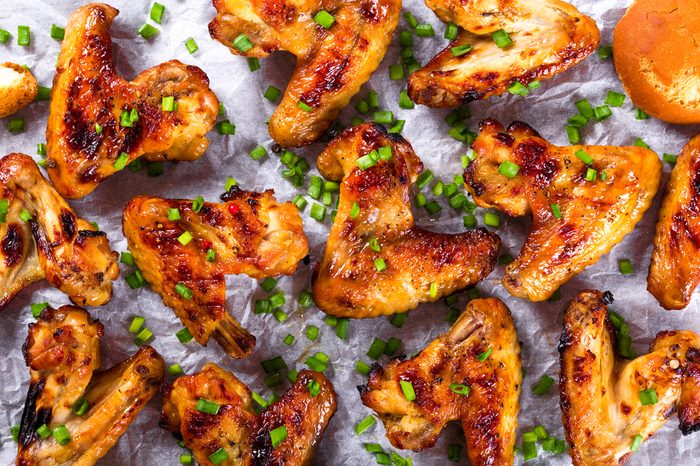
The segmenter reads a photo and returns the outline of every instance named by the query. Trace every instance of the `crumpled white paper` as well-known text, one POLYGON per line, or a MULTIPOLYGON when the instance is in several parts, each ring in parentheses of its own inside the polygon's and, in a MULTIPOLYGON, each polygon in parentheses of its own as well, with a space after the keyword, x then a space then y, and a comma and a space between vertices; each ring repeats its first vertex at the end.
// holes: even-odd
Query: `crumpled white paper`
MULTIPOLYGON (((301 291, 309 288, 313 265, 322 255, 329 227, 308 217, 308 206, 303 216, 310 245, 311 263, 279 281, 279 288, 285 292, 290 319, 280 325, 272 315, 253 315, 253 303, 266 295, 253 279, 243 276, 228 278, 228 309, 259 339, 252 357, 239 361, 228 358, 214 341, 206 349, 193 342, 183 347, 174 336, 182 324, 148 287, 132 291, 122 278, 132 270, 122 266, 122 276, 115 284, 112 302, 90 313, 106 325, 102 345, 103 367, 109 367, 137 351, 127 327, 133 315, 142 315, 156 336, 152 343, 169 364, 179 362, 188 374, 198 370, 207 360, 222 365, 267 398, 273 393, 264 386, 260 361, 281 354, 290 367, 301 368, 307 356, 321 350, 331 356, 330 377, 339 396, 339 408, 315 454, 314 465, 374 465, 374 458, 362 448, 362 442, 378 442, 390 451, 381 422, 359 437, 354 434, 354 425, 372 412, 361 404, 355 387, 366 380, 353 369, 358 359, 370 362, 365 354, 374 336, 402 338, 400 353, 415 353, 449 327, 444 320, 448 310, 442 302, 417 308, 402 329, 395 329, 385 317, 351 321, 349 341, 339 340, 316 307, 303 312, 295 302, 301 291), (321 328, 319 340, 311 342, 303 334, 307 324, 321 328), (281 342, 288 333, 298 338, 291 348, 281 342)), ((173 58, 202 67, 236 128, 236 136, 221 136, 212 131, 209 151, 197 162, 166 165, 164 175, 150 179, 144 171, 132 175, 127 169, 104 182, 88 198, 70 202, 79 215, 97 223, 106 232, 115 251, 127 249, 121 230, 122 208, 131 197, 141 194, 217 201, 228 175, 234 177, 245 190, 275 189, 278 200, 292 200, 297 193, 306 194, 281 177, 281 163, 268 149, 273 145, 264 122, 275 107, 262 96, 269 84, 284 89, 293 67, 293 57, 281 52, 261 61, 262 69, 251 74, 245 58, 236 57, 208 36, 207 24, 216 13, 209 0, 159 0, 167 7, 160 34, 147 42, 135 33, 148 17, 150 1, 111 0, 111 4, 121 10, 111 31, 118 70, 129 80, 145 69, 173 58), (265 146, 271 155, 255 162, 246 154, 257 145, 265 146), (183 43, 192 36, 200 50, 190 56, 183 43)), ((513 312, 523 346, 523 366, 526 370, 519 417, 519 434, 542 423, 552 435, 563 438, 556 386, 544 397, 532 396, 531 387, 543 374, 558 378, 557 346, 563 310, 578 290, 593 288, 612 291, 616 299, 612 307, 628 320, 637 352, 645 352, 656 333, 667 328, 700 331, 700 306, 696 298, 685 311, 666 312, 646 290, 646 276, 660 196, 634 231, 610 253, 562 288, 562 300, 535 304, 513 298, 500 286, 501 265, 479 287, 483 295, 499 296, 513 312), (617 264, 619 258, 631 258, 636 272, 631 276, 620 276, 617 264)), ((602 62, 594 55, 568 72, 547 81, 529 97, 506 96, 472 104, 471 130, 481 118, 493 117, 506 124, 517 118, 530 124, 553 143, 568 144, 563 127, 568 117, 576 113, 574 102, 584 97, 600 105, 608 90, 622 91, 611 60, 602 62)), ((18 424, 29 381, 21 350, 31 318, 29 303, 46 301, 55 306, 69 303, 67 297, 42 281, 22 291, 0 315, 0 375, 0 465, 13 464, 17 446, 9 436, 9 426, 18 424)), ((60 43, 49 37, 52 22, 64 27, 71 10, 88 2, 57 0, 0 1, 0 27, 14 33, 8 45, 0 45, 0 59, 29 65, 42 86, 50 86, 60 43), (31 25, 31 47, 21 47, 16 44, 17 25, 31 25)), ((385 60, 360 95, 373 88, 380 94, 380 105, 407 121, 403 133, 427 167, 446 182, 461 172, 460 158, 468 148, 447 135, 446 112, 417 106, 414 110, 399 110, 398 97, 406 83, 388 80, 388 65, 398 62, 399 45, 395 39, 385 60)), ((673 126, 654 120, 636 121, 630 99, 605 122, 589 125, 582 133, 586 144, 630 145, 640 136, 658 153, 676 153, 699 128, 673 126)), ((138 465, 177 464, 182 450, 167 432, 158 427, 160 400, 156 396, 100 464, 110 465, 138 465)), ((682 437, 675 416, 632 456, 629 465, 668 464, 694 464, 700 456, 700 435, 682 437)), ((12 135, 0 124, 0 151, 3 155, 16 151, 35 155, 37 143, 44 142, 48 105, 44 102, 33 104, 19 114, 28 123, 24 134, 12 135)), ((420 0, 406 0, 403 5, 421 22, 434 24, 435 38, 414 38, 416 56, 423 65, 445 46, 444 27, 420 0)), ((577 0, 572 3, 596 19, 605 45, 611 42, 613 28, 629 2, 621 0, 577 0)), ((435 448, 420 453, 399 452, 418 465, 447 465, 447 445, 465 442, 457 424, 448 426, 435 448)), ((498 233, 503 241, 501 253, 516 256, 528 230, 529 220, 504 219, 498 233)), ((462 218, 443 201, 443 212, 432 220, 423 209, 416 209, 417 223, 437 231, 462 231, 462 218)), ((544 453, 527 464, 570 464, 569 456, 544 453)), ((324 145, 320 143, 295 152, 306 157, 315 172, 315 158, 324 145)), ((352 104, 340 117, 346 125, 354 114, 352 104)), ((463 308, 467 299, 462 295, 457 306, 463 308)), ((408 28, 402 19, 398 31, 408 28)))

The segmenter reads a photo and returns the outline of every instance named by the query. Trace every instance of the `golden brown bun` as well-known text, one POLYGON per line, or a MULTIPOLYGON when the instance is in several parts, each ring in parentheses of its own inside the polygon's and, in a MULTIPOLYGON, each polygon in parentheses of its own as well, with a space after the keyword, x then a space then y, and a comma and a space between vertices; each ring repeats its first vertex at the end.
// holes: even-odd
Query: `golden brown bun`
POLYGON ((0 119, 11 115, 28 105, 36 98, 38 91, 38 83, 29 70, 17 64, 7 62, 0 65, 0 119))
POLYGON ((658 119, 677 124, 700 124, 700 0, 637 0, 627 11, 615 28, 613 44, 615 66, 626 91, 636 106, 658 119))

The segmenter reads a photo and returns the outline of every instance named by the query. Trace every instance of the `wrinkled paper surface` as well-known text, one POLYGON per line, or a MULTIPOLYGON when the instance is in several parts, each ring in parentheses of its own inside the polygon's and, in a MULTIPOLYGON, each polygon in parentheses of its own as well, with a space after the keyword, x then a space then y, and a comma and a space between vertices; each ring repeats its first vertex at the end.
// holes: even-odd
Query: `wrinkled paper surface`
MULTIPOLYGON (((296 274, 278 281, 287 298, 288 321, 280 325, 272 315, 254 315, 254 301, 267 296, 254 280, 244 276, 228 277, 228 310, 259 339, 252 357, 239 361, 229 358, 213 340, 206 349, 193 342, 182 346, 174 335, 182 326, 174 314, 148 287, 132 291, 122 278, 133 270, 120 263, 122 274, 115 284, 112 302, 90 313, 106 325, 101 351, 105 368, 132 355, 137 349, 127 329, 133 315, 142 315, 156 336, 152 343, 169 364, 179 362, 187 373, 197 372, 207 360, 221 365, 267 398, 273 393, 264 386, 260 361, 281 354, 289 366, 301 369, 307 356, 321 350, 332 358, 328 374, 339 396, 339 407, 317 450, 314 465, 374 465, 374 458, 362 448, 362 442, 377 442, 392 451, 381 422, 359 437, 354 434, 354 425, 372 412, 361 404, 355 387, 366 380, 353 369, 358 358, 370 362, 365 354, 374 336, 400 338, 403 342, 399 353, 415 353, 449 327, 444 320, 448 310, 442 301, 413 310, 404 328, 397 329, 384 317, 351 322, 348 342, 340 340, 323 321, 324 314, 314 307, 305 312, 295 304, 301 290, 309 289, 313 265, 321 258, 330 223, 311 220, 308 205, 303 217, 310 244, 311 264, 300 264, 296 274), (319 340, 311 342, 303 334, 307 324, 321 328, 319 340), (298 338, 290 348, 281 341, 289 333, 298 338)), ((195 163, 166 164, 163 176, 149 179, 144 170, 133 175, 127 169, 106 180, 87 198, 71 202, 77 213, 105 230, 115 251, 127 250, 121 228, 122 209, 131 197, 141 194, 192 199, 202 194, 207 201, 218 201, 228 175, 234 177, 245 190, 273 188, 281 202, 307 190, 297 189, 279 175, 282 168, 264 123, 275 107, 262 96, 269 84, 284 90, 294 64, 293 56, 281 52, 261 61, 262 69, 251 74, 245 58, 236 57, 208 36, 207 24, 216 13, 209 0, 158 0, 167 7, 159 35, 147 42, 135 33, 149 15, 150 1, 111 0, 121 12, 113 25, 114 55, 119 72, 130 80, 147 68, 174 58, 203 68, 237 130, 235 136, 219 136, 214 130, 208 152, 195 163), (260 143, 271 154, 257 162, 246 154, 260 143), (183 43, 192 36, 200 50, 190 56, 183 43)), ((617 301, 610 307, 624 316, 630 325, 636 352, 643 353, 657 332, 667 329, 690 329, 700 333, 700 302, 696 297, 686 311, 665 312, 646 290, 646 277, 660 195, 634 231, 608 255, 563 286, 561 301, 535 304, 513 298, 500 285, 501 265, 479 286, 482 294, 500 297, 512 311, 519 331, 525 375, 517 436, 541 423, 552 435, 563 438, 556 386, 544 397, 532 396, 531 387, 544 374, 558 378, 557 345, 564 308, 578 291, 589 288, 611 290, 617 301), (636 270, 632 276, 619 275, 617 260, 630 257, 636 270)), ((471 130, 483 117, 493 117, 506 124, 516 119, 528 122, 553 144, 568 144, 563 127, 568 117, 576 113, 574 102, 583 97, 600 106, 608 90, 622 91, 611 60, 601 61, 595 54, 571 70, 545 82, 529 98, 507 95, 472 104, 471 130)), ((46 301, 55 306, 69 303, 67 297, 42 281, 22 291, 0 315, 0 375, 0 465, 14 464, 16 446, 9 434, 9 426, 18 424, 30 377, 20 350, 32 320, 29 303, 46 301)), ((87 2, 60 0, 1 0, 0 26, 14 34, 8 44, 0 45, 0 59, 29 65, 42 86, 50 86, 60 43, 49 36, 52 22, 64 27, 71 10, 87 2), (31 47, 17 46, 17 25, 31 25, 31 47)), ((407 120, 403 133, 427 167, 447 183, 461 171, 460 158, 469 148, 448 136, 448 126, 442 119, 449 111, 417 106, 414 110, 399 110, 398 97, 406 82, 388 80, 388 65, 398 62, 399 46, 396 36, 384 61, 360 95, 374 88, 380 95, 380 106, 407 120)), ((636 121, 630 99, 605 122, 588 125, 581 133, 586 144, 630 145, 640 136, 658 153, 677 153, 698 128, 673 126, 656 120, 636 121)), ((160 397, 155 397, 100 465, 135 465, 177 464, 181 450, 168 432, 158 428, 160 397)), ((682 438, 675 415, 631 457, 629 465, 694 464, 700 456, 700 435, 682 438)), ((9 135, 4 122, 0 126, 1 155, 13 152, 36 153, 36 143, 44 142, 48 103, 39 101, 18 114, 27 120, 27 130, 21 135, 9 135)), ((421 22, 435 25, 435 38, 414 38, 415 55, 423 65, 446 45, 444 27, 420 0, 406 0, 404 6, 421 22)), ((611 43, 613 27, 630 2, 622 0, 575 0, 576 7, 595 18, 602 33, 602 45, 611 43)), ((458 424, 449 425, 434 448, 420 453, 400 452, 418 465, 447 465, 447 445, 465 443, 458 424)), ((415 210, 418 224, 436 231, 462 232, 462 216, 442 201, 442 213, 433 219, 422 209, 415 210)), ((529 220, 501 218, 502 253, 516 256, 529 228, 529 220)), ((542 454, 527 464, 571 464, 567 455, 542 454)), ((320 143, 295 152, 306 157, 315 173, 315 158, 324 146, 320 143)), ((340 117, 346 125, 355 114, 352 105, 340 117)), ((463 309, 467 300, 462 292, 458 306, 463 309)), ((396 34, 408 26, 401 20, 396 34)), ((476 212, 480 225, 483 212, 476 212)))

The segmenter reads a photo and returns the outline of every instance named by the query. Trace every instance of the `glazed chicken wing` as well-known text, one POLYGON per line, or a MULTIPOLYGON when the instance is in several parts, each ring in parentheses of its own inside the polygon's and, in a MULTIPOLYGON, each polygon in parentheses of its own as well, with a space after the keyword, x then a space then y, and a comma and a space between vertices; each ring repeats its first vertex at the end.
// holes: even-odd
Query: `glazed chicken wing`
POLYGON ((100 366, 100 339, 103 334, 103 326, 97 321, 92 321, 86 310, 73 306, 63 306, 57 309, 48 308, 43 311, 37 323, 30 324, 28 337, 24 347, 25 358, 30 371, 30 384, 21 422, 17 466, 93 465, 113 447, 148 401, 156 394, 164 376, 164 363, 162 358, 152 347, 144 346, 135 355, 108 370, 95 372, 100 366), (52 430, 54 435, 45 435, 46 429, 52 430))
POLYGON ((31 157, 21 154, 10 154, 0 160, 0 260, 0 310, 4 308, 20 290, 36 281, 44 279, 68 295, 72 302, 81 305, 99 306, 110 301, 112 293, 112 281, 118 277, 117 253, 111 251, 106 235, 86 220, 79 218, 63 198, 59 195, 42 175, 31 157))
POLYGON ((305 370, 299 372, 297 380, 279 399, 259 414, 255 414, 250 390, 232 374, 213 364, 206 364, 200 372, 194 375, 179 377, 171 387, 164 388, 162 426, 181 436, 200 466, 252 466, 257 465, 300 466, 309 464, 314 450, 336 409, 336 394, 330 381, 322 373, 305 370), (213 414, 196 410, 201 399, 216 404, 218 412, 213 414), (222 458, 222 462, 213 462, 210 458, 215 453, 222 458), (277 439, 273 444, 272 435, 277 439))
POLYGON ((488 208, 496 208, 511 216, 533 215, 532 227, 517 259, 506 266, 502 283, 513 296, 536 301, 546 300, 563 284, 607 253, 632 230, 648 208, 658 188, 662 173, 662 164, 654 152, 642 147, 572 146, 560 147, 550 144, 525 123, 515 122, 505 132, 498 122, 487 120, 480 123, 481 133, 473 144, 475 159, 465 170, 465 182, 477 205, 488 208), (518 171, 511 177, 499 173, 502 164, 512 176, 513 163, 518 171))
POLYGON ((242 191, 235 186, 222 196, 223 204, 205 203, 195 212, 192 201, 155 198, 142 196, 132 199, 124 210, 123 229, 135 261, 145 279, 162 298, 165 304, 172 308, 197 341, 204 346, 212 336, 232 357, 243 358, 250 354, 255 344, 255 337, 242 327, 226 310, 225 274, 244 274, 257 279, 283 274, 292 274, 296 269, 297 263, 308 254, 308 244, 302 228, 302 221, 297 207, 291 203, 277 204, 272 191, 260 193, 242 191), (178 213, 178 220, 169 220, 173 211, 178 213))
POLYGON ((475 100, 502 94, 514 83, 525 85, 536 80, 548 79, 570 68, 590 55, 599 45, 599 32, 594 20, 578 11, 574 6, 559 0, 466 0, 426 0, 426 4, 442 21, 456 23, 461 29, 455 40, 421 69, 411 74, 408 80, 408 94, 414 102, 433 107, 453 107, 475 100), (493 32, 505 30, 513 41, 511 45, 500 48, 492 37, 493 32))
POLYGON ((513 464, 516 426, 522 378, 520 348, 513 320, 507 307, 497 298, 473 300, 448 332, 438 337, 412 360, 393 359, 384 370, 377 364, 371 369, 368 385, 358 387, 364 404, 377 412, 378 417, 384 422, 388 439, 397 448, 419 451, 434 446, 447 421, 460 420, 466 438, 469 461, 472 466, 513 464), (415 394, 415 400, 407 400, 402 384, 410 384, 415 394))
POLYGON ((600 466, 622 464, 642 441, 652 436, 674 412, 678 412, 681 432, 685 435, 700 429, 700 336, 690 331, 666 331, 659 333, 650 348, 650 352, 631 361, 624 361, 616 357, 615 333, 605 305, 612 303, 612 294, 588 290, 578 294, 564 315, 564 328, 559 347, 561 354, 560 390, 562 415, 571 457, 575 466, 595 465, 600 466))
POLYGON ((493 271, 500 242, 497 236, 480 229, 454 235, 429 232, 415 226, 409 200, 410 187, 422 170, 422 164, 407 141, 397 135, 387 133, 383 127, 368 123, 348 129, 330 143, 318 159, 319 170, 328 179, 340 181, 340 201, 322 261, 316 268, 313 289, 314 302, 327 314, 342 317, 362 318, 404 312, 412 309, 422 302, 435 301, 458 290, 477 283, 493 271), (358 159, 377 153, 377 163, 369 168, 360 169, 358 159))
POLYGON ((209 25, 210 35, 228 47, 232 53, 256 57, 264 57, 277 50, 286 50, 297 56, 297 64, 281 102, 269 120, 269 131, 274 140, 284 146, 303 146, 319 139, 350 100, 368 80, 385 55, 398 21, 401 5, 400 0, 314 0, 305 2, 261 0, 213 0, 218 15, 209 25), (323 10, 335 18, 329 30, 318 24, 313 18, 323 10))
POLYGON ((0 65, 0 118, 4 118, 13 114, 25 107, 36 99, 38 92, 38 84, 36 80, 29 70, 20 65, 14 63, 6 62, 0 65))
POLYGON ((659 215, 654 242, 654 246, 648 278, 648 289, 665 309, 682 309, 688 305, 694 290, 700 281, 700 135, 696 135, 683 149, 671 174, 659 215))
POLYGON ((218 111, 218 100, 209 87, 209 80, 201 69, 174 60, 157 66, 142 73, 132 82, 128 82, 118 75, 113 62, 109 27, 119 11, 105 4, 91 4, 77 9, 69 19, 54 79, 47 130, 48 173, 57 190, 67 198, 79 198, 88 195, 105 179, 140 157, 149 162, 187 160, 195 160, 202 156, 208 145, 205 135, 213 127, 218 111), (170 97, 173 110, 168 112, 170 97))

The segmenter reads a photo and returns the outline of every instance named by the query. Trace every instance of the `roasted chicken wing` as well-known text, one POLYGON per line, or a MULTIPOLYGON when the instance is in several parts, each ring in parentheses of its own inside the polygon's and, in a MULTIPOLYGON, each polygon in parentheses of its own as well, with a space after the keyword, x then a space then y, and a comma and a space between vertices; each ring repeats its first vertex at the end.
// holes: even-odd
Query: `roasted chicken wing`
POLYGON ((468 457, 471 465, 504 465, 513 463, 516 427, 522 378, 520 348, 513 320, 507 307, 497 298, 473 300, 448 332, 438 337, 412 360, 393 359, 384 370, 378 364, 372 367, 367 385, 358 387, 364 404, 377 412, 378 417, 384 422, 388 439, 397 448, 419 451, 434 446, 447 421, 461 420, 467 444, 468 457))
POLYGON ((109 27, 119 11, 105 4, 91 4, 77 9, 69 19, 54 79, 47 130, 48 173, 57 190, 65 197, 78 198, 88 195, 105 179, 140 157, 149 162, 187 160, 195 160, 202 156, 208 145, 205 135, 213 127, 218 111, 218 100, 209 87, 209 80, 201 69, 174 60, 154 67, 142 73, 133 82, 128 82, 118 75, 113 62, 109 27))
POLYGON ((232 53, 256 57, 264 57, 277 50, 286 50, 297 56, 297 64, 281 102, 269 120, 269 133, 282 146, 299 146, 309 144, 319 139, 350 100, 368 80, 383 58, 398 22, 401 6, 400 0, 313 0, 305 2, 260 0, 212 0, 218 14, 209 25, 210 35, 228 47, 232 53), (314 21, 317 14, 325 17, 319 21, 332 20, 327 28, 314 21))
POLYGON ((533 215, 532 227, 517 259, 506 266, 502 283, 513 296, 536 301, 546 300, 563 284, 607 253, 632 230, 648 208, 658 188, 662 174, 662 165, 656 153, 641 147, 577 146, 558 147, 547 142, 525 123, 515 122, 506 130, 496 121, 486 120, 480 123, 481 133, 473 144, 476 159, 465 169, 464 179, 478 206, 498 209, 511 216, 533 215))
POLYGON ((29 70, 15 63, 5 62, 0 67, 0 118, 4 118, 13 114, 25 107, 36 99, 38 92, 38 84, 36 80, 29 70))
POLYGON ((570 4, 559 0, 540 0, 535 2, 528 0, 426 0, 426 4, 442 21, 455 23, 462 28, 454 41, 421 69, 411 74, 408 80, 408 94, 417 103, 434 107, 453 107, 475 100, 502 94, 512 85, 519 83, 525 86, 531 82, 550 78, 574 66, 595 51, 599 42, 599 31, 593 19, 583 14, 570 4), (503 44, 497 43, 498 34, 502 34, 503 44), (513 43, 508 45, 508 35, 513 43))
POLYGON ((74 306, 63 306, 57 309, 48 308, 43 311, 37 323, 31 324, 24 348, 25 359, 30 371, 30 384, 21 422, 17 466, 93 465, 113 447, 148 401, 156 394, 164 376, 164 363, 162 358, 152 347, 144 346, 133 356, 108 370, 95 372, 100 366, 100 339, 103 334, 103 326, 97 321, 93 321, 85 310, 74 306))
POLYGON ((226 311, 225 274, 244 274, 257 279, 283 274, 292 274, 296 269, 297 263, 308 254, 308 244, 302 228, 302 221, 297 207, 291 203, 277 204, 272 191, 261 193, 242 191, 235 186, 222 196, 223 204, 205 203, 195 209, 193 201, 153 198, 142 196, 132 199, 124 209, 123 230, 136 263, 148 283, 174 311, 198 342, 205 346, 211 335, 232 357, 241 358, 250 354, 255 344, 255 338, 226 311))
POLYGON ((206 364, 200 372, 194 375, 180 377, 170 386, 164 388, 162 426, 182 437, 187 447, 191 449, 199 465, 244 466, 263 465, 300 466, 309 464, 314 450, 336 409, 336 394, 330 381, 322 373, 305 370, 300 371, 296 381, 279 399, 256 416, 250 390, 232 374, 213 364, 206 364), (216 410, 215 414, 197 409, 202 399, 216 410))
POLYGON ((624 361, 616 357, 615 333, 605 306, 613 301, 611 293, 587 290, 579 293, 569 307, 564 317, 564 327, 559 348, 561 355, 560 390, 563 421, 570 453, 575 466, 622 464, 640 445, 642 441, 650 437, 677 411, 682 433, 686 435, 700 429, 700 336, 690 331, 666 331, 659 333, 650 348, 650 352, 631 361, 624 361))
POLYGON ((435 301, 458 290, 477 283, 493 271, 500 242, 497 236, 481 229, 454 235, 429 232, 415 226, 409 200, 410 187, 422 170, 422 164, 409 143, 398 135, 387 133, 383 127, 368 123, 348 129, 331 142, 318 158, 319 171, 328 179, 341 181, 339 204, 326 246, 324 257, 315 272, 313 291, 315 303, 327 314, 344 317, 360 318, 404 312, 412 309, 422 302, 435 301), (357 166, 377 155, 374 166, 364 169, 357 166))
POLYGON ((112 293, 112 281, 118 277, 117 253, 111 251, 106 235, 88 221, 78 217, 66 202, 42 175, 33 159, 24 154, 10 154, 0 160, 0 259, 0 310, 4 308, 19 291, 33 282, 44 279, 68 295, 72 302, 81 305, 99 306, 110 301, 112 293))
POLYGON ((665 309, 682 309, 688 305, 694 290, 700 281, 700 135, 696 135, 683 149, 671 174, 659 215, 654 242, 654 247, 647 281, 649 290, 665 309))

